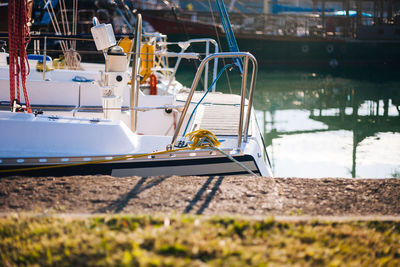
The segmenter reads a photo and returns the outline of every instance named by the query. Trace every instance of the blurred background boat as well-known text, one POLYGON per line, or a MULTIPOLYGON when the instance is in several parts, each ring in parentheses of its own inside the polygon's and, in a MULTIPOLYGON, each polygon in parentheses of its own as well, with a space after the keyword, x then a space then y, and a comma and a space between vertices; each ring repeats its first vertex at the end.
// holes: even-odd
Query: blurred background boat
MULTIPOLYGON (((226 2, 231 22, 240 50, 250 52, 258 58, 260 64, 273 66, 278 65, 299 66, 308 65, 336 67, 340 65, 359 65, 366 64, 399 66, 400 58, 400 26, 399 17, 400 5, 397 1, 381 0, 345 0, 340 2, 332 0, 299 0, 273 1, 253 0, 246 1, 232 0, 226 2)), ((215 2, 206 0, 195 1, 181 0, 169 1, 163 0, 141 1, 132 0, 118 1, 99 0, 95 1, 79 0, 76 15, 73 15, 73 0, 60 1, 56 0, 46 1, 32 0, 32 31, 41 34, 55 32, 48 11, 50 3, 58 18, 64 8, 71 26, 76 23, 76 33, 82 37, 90 37, 91 18, 96 15, 102 23, 112 23, 116 34, 132 34, 131 28, 135 23, 134 12, 141 12, 146 23, 145 28, 167 34, 170 41, 185 41, 195 38, 214 38, 219 40, 221 50, 228 51, 215 2)), ((7 9, 7 0, 0 4, 0 13, 7 9)), ((94 50, 93 47, 89 48, 79 47, 83 54, 94 50)), ((5 31, 3 22, 0 31, 5 31)))
MULTIPOLYGON (((400 46, 399 4, 392 1, 379 0, 371 1, 354 1, 346 0, 341 2, 328 0, 278 1, 238 1, 232 0, 229 5, 231 13, 229 14, 239 46, 242 51, 249 51, 258 57, 263 65, 315 65, 335 67, 339 65, 382 64, 398 65, 400 57, 399 44, 400 46)), ((219 16, 214 14, 216 7, 208 1, 179 1, 180 5, 176 5, 176 1, 161 9, 151 8, 144 5, 142 11, 144 20, 148 21, 155 29, 169 35, 170 40, 176 41, 208 36, 220 37, 224 35, 219 22, 219 16)), ((227 47, 222 40, 221 48, 227 47)))

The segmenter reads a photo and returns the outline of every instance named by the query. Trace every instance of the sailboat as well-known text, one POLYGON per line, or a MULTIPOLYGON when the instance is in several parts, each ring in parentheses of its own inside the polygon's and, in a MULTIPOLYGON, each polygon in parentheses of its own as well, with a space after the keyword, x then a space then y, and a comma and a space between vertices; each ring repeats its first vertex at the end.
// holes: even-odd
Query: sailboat
MULTIPOLYGON (((350 1, 343 1, 343 10, 335 10, 329 7, 339 2, 329 0, 313 1, 313 8, 293 6, 293 1, 257 1, 257 6, 250 8, 253 1, 240 1, 230 0, 230 7, 234 7, 230 13, 232 24, 235 29, 238 44, 243 49, 250 52, 257 57, 259 64, 266 66, 314 66, 335 68, 339 66, 358 66, 364 64, 380 66, 397 66, 400 61, 399 40, 400 25, 396 16, 399 12, 399 8, 392 5, 376 5, 372 8, 362 1, 355 3, 356 10, 351 10, 350 1), (242 4, 237 2, 246 2, 242 4)), ((223 36, 225 32, 220 25, 218 19, 213 13, 216 8, 215 1, 188 1, 194 6, 192 10, 184 7, 178 8, 172 7, 161 9, 146 9, 140 10, 144 20, 151 24, 155 29, 168 35, 170 40, 179 41, 206 36, 211 37, 223 36)))
MULTIPOLYGON (((79 89, 75 98, 81 101, 95 97, 94 91, 101 101, 101 109, 94 111, 81 105, 78 110, 63 110, 64 113, 53 110, 38 112, 31 107, 26 96, 25 103, 9 100, 10 110, 0 110, 0 176, 27 176, 108 175, 120 177, 137 175, 142 176, 175 175, 228 175, 239 174, 272 176, 272 172, 267 160, 267 154, 255 118, 252 105, 257 71, 257 60, 248 52, 219 52, 208 55, 201 61, 190 88, 183 90, 178 90, 167 81, 164 93, 152 94, 140 86, 140 75, 142 39, 141 16, 139 15, 135 31, 133 60, 131 76, 121 65, 114 63, 126 60, 116 43, 111 24, 97 24, 91 29, 97 49, 104 52, 105 58, 104 70, 90 83, 90 89, 79 89), (243 63, 241 95, 222 94, 212 91, 218 78, 228 66, 224 66, 207 89, 202 91, 196 91, 200 78, 204 73, 209 63, 222 58, 240 59, 243 63), (250 86, 247 85, 249 66, 252 66, 250 86), (86 93, 92 96, 81 98, 86 93), (246 100, 246 87, 248 91, 246 100)), ((71 96, 61 89, 59 98, 71 96)), ((46 92, 41 98, 50 97, 46 92)), ((27 87, 25 96, 30 95, 27 87)), ((169 74, 175 74, 173 69, 169 74)))

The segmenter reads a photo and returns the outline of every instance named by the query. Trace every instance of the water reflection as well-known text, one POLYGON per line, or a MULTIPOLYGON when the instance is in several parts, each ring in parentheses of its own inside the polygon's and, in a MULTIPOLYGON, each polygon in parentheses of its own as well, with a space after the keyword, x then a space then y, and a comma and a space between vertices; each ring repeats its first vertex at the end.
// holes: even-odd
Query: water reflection
MULTIPOLYGON (((385 81, 375 80, 371 77, 353 78, 336 77, 326 73, 277 71, 263 74, 261 80, 269 81, 267 85, 262 87, 261 97, 257 99, 256 108, 259 112, 257 117, 264 129, 264 136, 272 159, 275 176, 324 177, 330 176, 351 177, 390 177, 399 175, 400 165, 400 98, 399 81, 389 79, 385 81)), ((378 78, 380 73, 375 73, 378 78)))
MULTIPOLYGON (((270 68, 259 70, 254 102, 258 123, 264 134, 264 138, 272 163, 275 176, 288 177, 359 177, 367 178, 380 177, 400 177, 400 78, 395 71, 388 69, 373 69, 366 67, 352 69, 309 69, 297 70, 270 68)), ((224 76, 217 84, 217 89, 227 92, 240 93, 240 78, 231 77, 229 83, 224 76)), ((188 81, 194 77, 189 76, 181 76, 188 81)))

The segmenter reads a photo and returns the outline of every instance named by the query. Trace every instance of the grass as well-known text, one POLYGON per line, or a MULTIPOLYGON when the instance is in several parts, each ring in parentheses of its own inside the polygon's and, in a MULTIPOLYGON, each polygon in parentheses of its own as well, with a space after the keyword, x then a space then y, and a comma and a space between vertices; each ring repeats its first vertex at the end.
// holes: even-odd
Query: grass
POLYGON ((162 266, 200 266, 206 264, 212 266, 276 266, 287 265, 312 266, 400 266, 400 221, 358 221, 342 222, 304 221, 277 221, 272 218, 258 220, 230 217, 173 216, 168 218, 153 216, 139 216, 107 215, 82 218, 76 217, 12 215, 0 218, 0 266, 162 266))

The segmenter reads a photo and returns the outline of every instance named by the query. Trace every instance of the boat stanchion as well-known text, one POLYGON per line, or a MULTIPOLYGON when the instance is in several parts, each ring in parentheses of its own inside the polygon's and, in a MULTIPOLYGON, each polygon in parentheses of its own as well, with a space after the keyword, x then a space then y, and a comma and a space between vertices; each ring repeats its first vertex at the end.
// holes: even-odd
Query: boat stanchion
POLYGON ((140 52, 142 33, 142 17, 138 13, 133 46, 131 47, 135 49, 132 64, 132 76, 130 104, 131 112, 131 128, 132 132, 136 132, 137 126, 137 110, 134 109, 138 106, 139 100, 138 101, 139 95, 140 77, 139 73, 140 65, 140 52))

